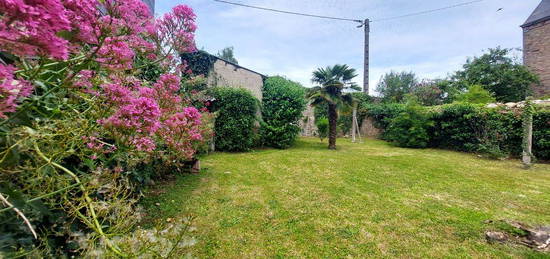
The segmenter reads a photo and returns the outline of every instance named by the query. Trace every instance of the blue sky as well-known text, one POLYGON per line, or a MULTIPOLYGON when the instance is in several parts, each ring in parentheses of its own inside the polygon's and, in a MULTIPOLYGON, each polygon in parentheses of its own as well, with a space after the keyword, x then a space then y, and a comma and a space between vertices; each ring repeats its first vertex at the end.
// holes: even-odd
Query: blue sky
MULTIPOLYGON (((310 79, 312 71, 319 67, 336 64, 347 64, 357 69, 359 73, 356 82, 362 85, 363 55, 363 30, 356 27, 354 23, 287 15, 228 5, 208 0, 179 0, 171 1, 157 0, 156 15, 161 15, 177 4, 187 4, 194 9, 198 17, 197 46, 213 54, 226 46, 233 46, 240 65, 267 75, 282 75, 311 87, 310 79)), ((383 73, 391 71, 413 71, 421 78, 443 78, 449 73, 459 69, 468 57, 481 54, 485 49, 499 46, 510 48, 522 48, 522 31, 520 27, 541 0, 486 0, 479 3, 424 15, 371 24, 371 71, 370 75, 371 93, 383 73)), ((233 0, 241 3, 285 10, 358 19, 370 18, 374 20, 462 3, 468 0, 233 0)))

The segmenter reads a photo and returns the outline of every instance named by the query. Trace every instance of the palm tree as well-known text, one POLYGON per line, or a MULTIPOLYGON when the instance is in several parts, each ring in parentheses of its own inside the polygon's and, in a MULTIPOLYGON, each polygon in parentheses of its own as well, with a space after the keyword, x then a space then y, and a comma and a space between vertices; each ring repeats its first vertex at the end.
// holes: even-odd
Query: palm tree
POLYGON ((309 92, 308 97, 311 101, 311 105, 315 106, 321 104, 327 104, 328 108, 329 132, 329 149, 336 149, 337 124, 338 116, 338 109, 343 107, 352 105, 353 101, 352 95, 345 91, 350 89, 357 90, 362 90, 353 82, 350 81, 357 76, 356 70, 346 65, 338 65, 340 64, 330 67, 320 68, 313 72, 312 82, 318 84, 319 86, 312 88, 309 92))

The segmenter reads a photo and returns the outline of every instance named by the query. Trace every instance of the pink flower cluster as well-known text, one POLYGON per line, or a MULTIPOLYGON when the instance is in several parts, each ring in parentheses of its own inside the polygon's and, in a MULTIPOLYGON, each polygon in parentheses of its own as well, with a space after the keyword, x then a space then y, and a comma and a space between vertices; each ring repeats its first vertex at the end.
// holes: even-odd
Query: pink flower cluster
POLYGON ((33 89, 32 85, 28 82, 24 80, 16 80, 14 77, 14 73, 15 69, 13 66, 0 64, 0 118, 7 118, 6 113, 14 112, 16 111, 17 103, 19 100, 30 95, 33 89))
POLYGON ((141 0, 108 0, 101 4, 96 0, 5 0, 0 2, 0 50, 19 56, 43 56, 58 59, 67 59, 69 54, 70 50, 79 50, 79 41, 88 44, 100 44, 101 35, 113 35, 105 41, 106 47, 100 49, 101 54, 108 56, 114 51, 123 50, 121 58, 125 61, 134 55, 128 52, 128 44, 141 51, 151 51, 155 48, 154 44, 143 39, 155 31, 153 18, 147 6, 141 0), (58 35, 63 31, 68 31, 74 34, 71 42, 58 35), (101 8, 105 13, 100 12, 101 8), (121 45, 124 41, 128 42, 121 45))
POLYGON ((92 150, 93 152, 100 153, 104 153, 104 154, 113 152, 117 149, 116 146, 112 145, 107 145, 98 138, 99 137, 93 136, 82 136, 82 139, 88 149, 92 150))
MULTIPOLYGON (((101 34, 101 28, 97 18, 101 16, 99 9, 100 3, 96 0, 62 0, 63 4, 66 9, 66 15, 71 24, 72 29, 76 35, 76 40, 84 43, 93 44, 98 44, 98 39, 101 34)), ((79 44, 77 41, 75 45, 79 44)))
POLYGON ((106 0, 104 6, 106 10, 106 14, 99 19, 99 26, 102 31, 109 31, 112 36, 105 39, 98 51, 98 57, 96 60, 107 68, 113 70, 126 70, 132 68, 133 59, 136 52, 148 55, 156 51, 156 46, 149 39, 155 32, 153 17, 146 4, 139 0, 106 0))
POLYGON ((151 136, 153 136, 160 127, 160 119, 161 113, 157 103, 154 99, 146 97, 139 97, 135 98, 127 97, 129 102, 117 109, 114 114, 107 118, 99 121, 99 123, 112 131, 117 136, 128 144, 134 145, 139 151, 145 151, 150 152, 155 149, 154 141, 151 141, 151 136))
MULTIPOLYGON (((180 53, 195 51, 196 16, 190 7, 183 5, 176 6, 172 11, 156 21, 142 0, 0 0, 0 51, 15 55, 18 59, 27 61, 31 69, 19 70, 20 75, 16 75, 14 66, 0 64, 0 118, 7 118, 6 113, 15 112, 19 101, 32 93, 32 84, 20 78, 33 78, 26 74, 29 70, 35 75, 39 74, 42 64, 48 64, 52 59, 61 60, 73 59, 63 64, 63 75, 72 80, 72 89, 95 95, 105 102, 107 115, 97 121, 120 143, 130 146, 139 151, 152 152, 159 146, 166 147, 172 153, 183 159, 189 159, 195 154, 196 144, 204 141, 200 111, 189 106, 180 93, 180 77, 173 74, 164 74, 152 85, 135 78, 129 70, 135 69, 133 62, 138 55, 165 62, 160 64, 173 65, 180 53)), ((96 136, 81 139, 89 150, 102 153, 109 149, 96 136)))
POLYGON ((103 84, 101 87, 103 91, 103 96, 108 102, 109 106, 117 106, 117 107, 128 104, 133 98, 131 89, 120 84, 116 83, 110 83, 106 84, 103 84))
POLYGON ((57 59, 68 59, 68 41, 56 35, 62 31, 67 31, 71 29, 66 10, 59 0, 1 0, 0 5, 0 50, 20 56, 40 56, 49 57, 57 59))
POLYGON ((131 144, 135 146, 138 151, 140 151, 151 152, 155 150, 156 146, 155 142, 151 137, 147 137, 141 136, 139 137, 135 137, 131 139, 131 144))
POLYGON ((95 74, 95 72, 91 70, 83 70, 79 72, 78 72, 73 82, 73 86, 81 91, 89 93, 93 93, 93 89, 92 91, 93 85, 92 80, 95 74))
MULTIPOLYGON (((147 5, 140 0, 106 0, 104 5, 106 10, 107 15, 103 17, 104 21, 108 21, 107 24, 116 25, 115 30, 128 30, 127 35, 134 35, 151 32, 153 24, 152 23, 153 16, 150 11, 147 5)), ((120 34, 122 31, 117 31, 113 34, 120 34)))
POLYGON ((133 61, 134 57, 134 52, 126 42, 119 38, 114 38, 110 37, 106 38, 103 44, 97 53, 98 58, 95 60, 105 67, 112 70, 127 70, 132 68, 133 61))
POLYGON ((119 78, 111 83, 102 85, 102 92, 100 96, 104 99, 106 104, 113 109, 112 115, 99 121, 109 131, 126 145, 133 146, 139 151, 152 152, 157 148, 157 142, 167 148, 170 154, 180 159, 191 159, 196 151, 196 146, 205 140, 201 114, 195 107, 185 107, 186 104, 179 95, 180 85, 180 78, 172 74, 163 74, 151 88, 137 84, 130 78, 119 78))
POLYGON ((180 90, 180 83, 181 79, 177 76, 172 74, 162 74, 159 79, 153 86, 153 88, 142 89, 141 91, 157 101, 164 115, 165 114, 173 113, 182 107, 182 99, 177 92, 180 90))
POLYGON ((179 5, 173 8, 173 12, 165 14, 165 15, 156 21, 157 35, 158 40, 163 47, 169 46, 179 53, 196 52, 196 46, 194 40, 194 35, 197 28, 195 22, 196 16, 191 8, 185 5, 179 5))
POLYGON ((203 141, 201 115, 195 107, 187 107, 183 109, 183 111, 172 115, 162 123, 164 124, 159 131, 159 135, 171 151, 179 158, 192 159, 196 151, 195 148, 195 143, 203 141))

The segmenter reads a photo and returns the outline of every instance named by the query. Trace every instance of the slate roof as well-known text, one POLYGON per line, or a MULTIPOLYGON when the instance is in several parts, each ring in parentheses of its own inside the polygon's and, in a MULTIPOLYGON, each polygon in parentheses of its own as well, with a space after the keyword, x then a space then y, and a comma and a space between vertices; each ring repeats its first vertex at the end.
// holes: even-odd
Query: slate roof
POLYGON ((259 75, 263 78, 267 78, 268 76, 265 75, 248 68, 244 67, 240 65, 224 59, 214 55, 210 54, 208 54, 212 57, 216 59, 220 60, 224 62, 232 65, 238 68, 246 70, 255 74, 259 75))
POLYGON ((196 59, 194 57, 198 56, 196 55, 207 57, 212 60, 219 60, 228 64, 232 65, 237 68, 249 71, 250 72, 259 75, 263 78, 265 79, 269 76, 260 73, 248 68, 242 66, 219 57, 215 55, 213 55, 203 50, 198 50, 198 51, 190 53, 184 53, 180 54, 180 59, 181 57, 182 61, 189 62, 194 62, 190 60, 196 59))
POLYGON ((542 0, 540 4, 538 6, 523 25, 520 27, 526 27, 550 20, 550 0, 542 0))

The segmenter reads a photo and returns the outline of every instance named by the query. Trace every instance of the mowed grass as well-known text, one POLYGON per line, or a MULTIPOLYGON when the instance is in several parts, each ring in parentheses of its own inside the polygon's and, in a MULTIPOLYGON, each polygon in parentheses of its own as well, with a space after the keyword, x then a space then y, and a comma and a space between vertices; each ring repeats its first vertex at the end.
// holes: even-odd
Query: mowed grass
POLYGON ((504 219, 521 221, 526 223, 550 225, 550 165, 536 165, 531 171, 522 170, 518 160, 502 161, 486 160, 471 154, 431 149, 418 150, 398 148, 378 140, 368 140, 358 145, 344 139, 338 139, 338 151, 330 151, 317 139, 301 139, 293 148, 286 150, 264 150, 239 154, 219 153, 209 155, 202 160, 203 172, 197 175, 178 176, 175 182, 157 187, 161 194, 146 199, 144 203, 152 221, 163 222, 168 218, 190 215, 195 217, 197 243, 192 249, 193 255, 200 258, 365 258, 369 257, 386 258, 517 258, 522 257, 547 258, 548 254, 538 253, 522 247, 502 244, 487 244, 483 232, 492 227, 483 221, 504 219))

